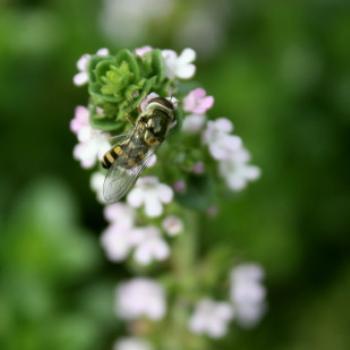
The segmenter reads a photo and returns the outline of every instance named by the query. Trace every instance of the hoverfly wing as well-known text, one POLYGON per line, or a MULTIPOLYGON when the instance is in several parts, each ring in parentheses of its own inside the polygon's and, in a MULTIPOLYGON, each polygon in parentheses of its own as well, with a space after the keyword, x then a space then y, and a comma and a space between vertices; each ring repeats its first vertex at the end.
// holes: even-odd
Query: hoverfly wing
POLYGON ((122 143, 130 138, 131 132, 128 132, 130 133, 114 136, 110 136, 109 135, 108 140, 111 145, 118 145, 122 143))
POLYGON ((149 151, 142 161, 137 165, 129 169, 125 168, 119 163, 117 159, 108 171, 104 182, 103 191, 103 195, 106 203, 113 203, 118 201, 126 195, 131 189, 142 172, 147 166, 152 157, 150 157, 154 154, 154 150, 149 151))

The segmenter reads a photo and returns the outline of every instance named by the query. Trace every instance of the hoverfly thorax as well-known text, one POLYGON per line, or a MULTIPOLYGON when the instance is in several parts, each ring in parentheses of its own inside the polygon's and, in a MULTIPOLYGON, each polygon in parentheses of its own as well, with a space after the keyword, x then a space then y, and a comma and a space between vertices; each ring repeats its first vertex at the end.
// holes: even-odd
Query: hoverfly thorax
POLYGON ((141 118, 145 121, 146 128, 145 137, 145 142, 150 145, 162 143, 170 130, 175 124, 175 114, 174 107, 173 103, 162 97, 158 97, 149 101, 141 118))

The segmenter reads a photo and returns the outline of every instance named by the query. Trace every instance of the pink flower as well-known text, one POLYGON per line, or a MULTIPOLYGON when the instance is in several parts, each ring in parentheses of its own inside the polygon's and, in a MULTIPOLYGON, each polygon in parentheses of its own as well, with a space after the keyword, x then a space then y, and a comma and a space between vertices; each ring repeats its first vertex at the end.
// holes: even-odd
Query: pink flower
POLYGON ((70 130, 77 135, 78 135, 79 131, 84 128, 89 126, 89 113, 88 109, 82 106, 77 106, 75 110, 75 114, 73 119, 71 120, 70 125, 70 130))
POLYGON ((213 96, 207 96, 205 90, 201 88, 197 88, 193 90, 184 98, 184 110, 191 113, 198 114, 202 114, 206 113, 206 111, 212 107, 214 103, 214 99, 213 96))
POLYGON ((194 164, 192 168, 192 172, 197 175, 200 175, 204 173, 205 169, 204 163, 202 162, 198 162, 194 164))
POLYGON ((187 188, 185 181, 183 180, 179 180, 175 182, 172 187, 173 187, 174 191, 178 193, 184 193, 186 190, 186 186, 187 188))

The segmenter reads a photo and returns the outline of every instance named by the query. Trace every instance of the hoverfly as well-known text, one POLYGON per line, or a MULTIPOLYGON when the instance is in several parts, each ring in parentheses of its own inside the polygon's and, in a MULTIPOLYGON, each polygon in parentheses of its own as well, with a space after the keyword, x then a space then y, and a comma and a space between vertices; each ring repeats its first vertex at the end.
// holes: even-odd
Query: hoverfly
POLYGON ((173 103, 162 97, 155 97, 148 102, 144 110, 137 119, 135 124, 130 133, 126 135, 118 136, 114 139, 114 146, 103 156, 102 166, 108 170, 104 183, 103 190, 104 199, 108 203, 116 202, 128 193, 141 173, 147 165, 151 157, 159 146, 163 143, 170 129, 176 124, 175 113, 175 109, 173 103))

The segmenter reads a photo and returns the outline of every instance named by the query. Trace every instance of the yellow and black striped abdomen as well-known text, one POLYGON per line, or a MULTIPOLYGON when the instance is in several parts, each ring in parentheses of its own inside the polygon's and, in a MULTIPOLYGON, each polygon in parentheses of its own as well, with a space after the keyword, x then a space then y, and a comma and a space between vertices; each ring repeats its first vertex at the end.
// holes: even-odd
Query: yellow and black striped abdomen
POLYGON ((112 149, 105 153, 104 157, 103 158, 102 165, 105 169, 109 169, 114 162, 120 157, 124 155, 125 155, 125 153, 121 146, 116 146, 112 148, 112 149))

